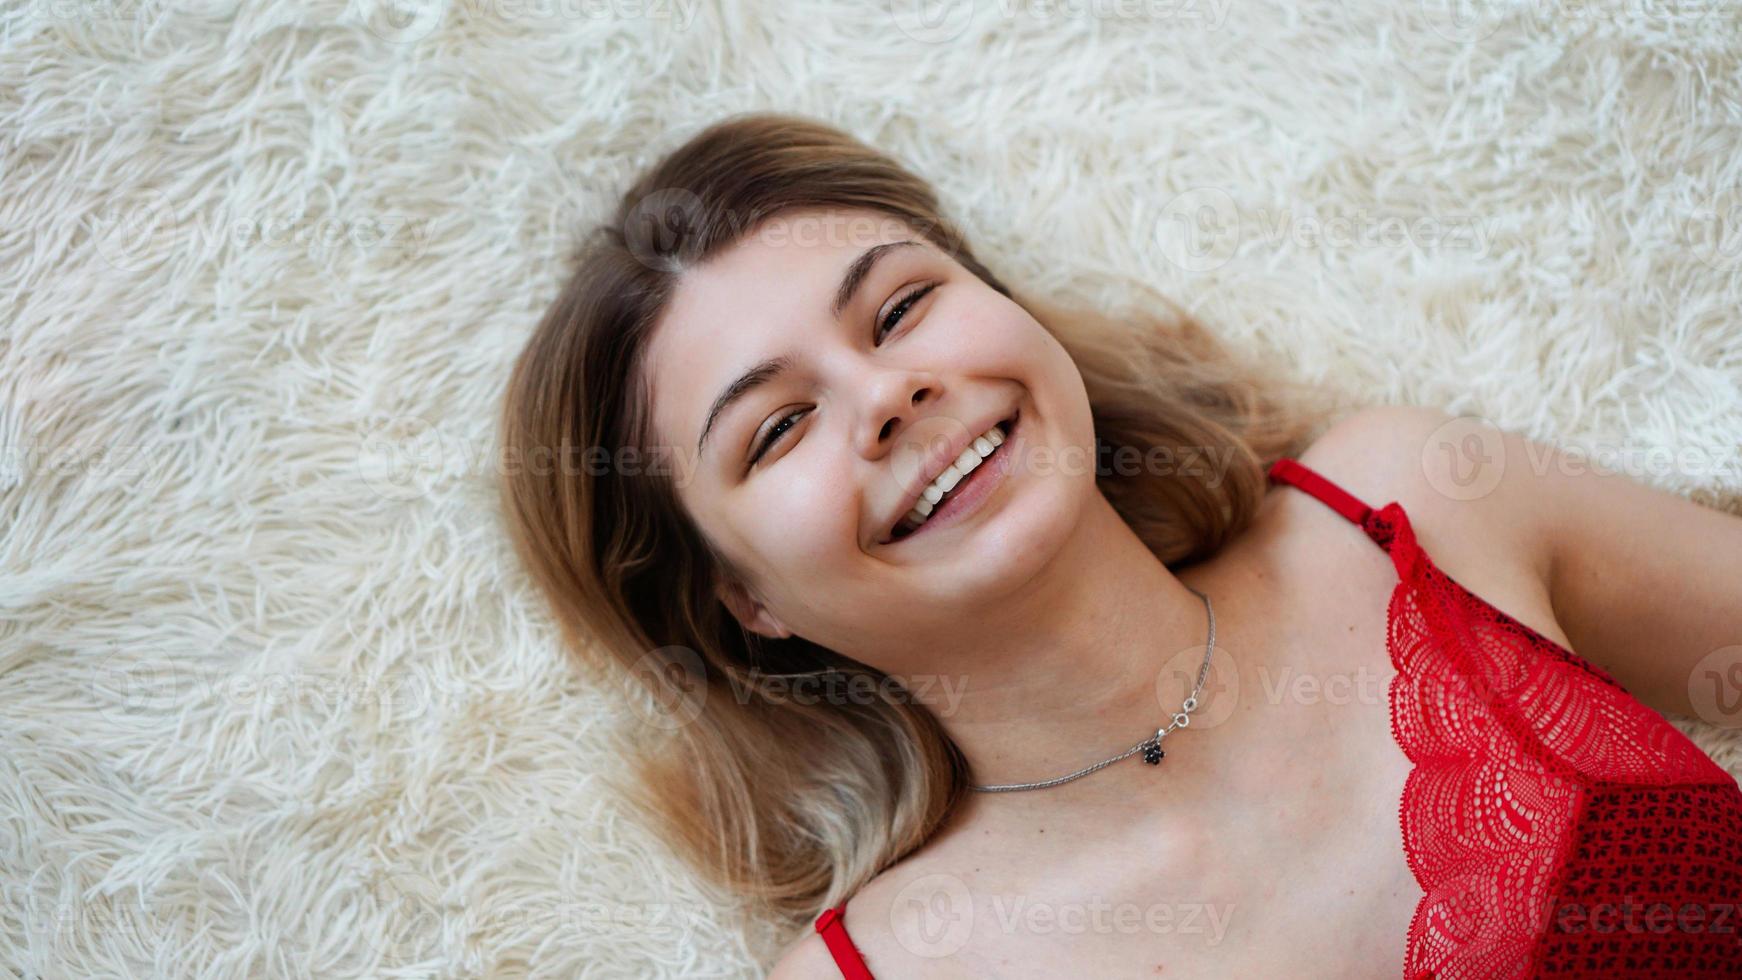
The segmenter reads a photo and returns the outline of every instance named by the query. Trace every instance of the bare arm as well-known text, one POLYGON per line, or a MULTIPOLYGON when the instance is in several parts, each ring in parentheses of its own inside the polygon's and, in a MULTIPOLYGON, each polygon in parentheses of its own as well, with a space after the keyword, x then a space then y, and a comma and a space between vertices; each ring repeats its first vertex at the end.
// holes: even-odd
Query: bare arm
POLYGON ((1742 645, 1742 518, 1699 505, 1678 495, 1652 488, 1627 475, 1599 471, 1582 459, 1555 452, 1543 475, 1522 474, 1516 479, 1545 497, 1538 516, 1548 543, 1551 601, 1575 649, 1606 669, 1639 698, 1654 707, 1725 724, 1742 724, 1742 708, 1733 708, 1725 718, 1715 706, 1734 702, 1742 693, 1729 666, 1742 663, 1742 646, 1726 655, 1724 648, 1742 645), (1714 677, 1729 690, 1715 699, 1710 685, 1714 677), (1696 685, 1705 685, 1695 702, 1696 685))
POLYGON ((1742 726, 1742 518, 1703 506, 1622 473, 1600 470, 1588 459, 1477 421, 1453 424, 1453 417, 1431 408, 1390 407, 1364 410, 1368 425, 1390 430, 1377 442, 1399 457, 1415 456, 1421 469, 1413 476, 1436 486, 1458 523, 1507 547, 1536 572, 1573 650, 1611 675, 1641 701, 1661 712, 1673 712, 1728 726, 1742 726))

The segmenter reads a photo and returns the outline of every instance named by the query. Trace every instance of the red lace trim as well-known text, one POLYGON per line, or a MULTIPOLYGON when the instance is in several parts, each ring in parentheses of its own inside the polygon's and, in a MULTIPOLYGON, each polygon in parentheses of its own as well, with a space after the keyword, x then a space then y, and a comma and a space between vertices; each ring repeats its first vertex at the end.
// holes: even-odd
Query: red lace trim
MULTIPOLYGON (((1396 674, 1387 690, 1392 736, 1411 762, 1397 813, 1409 866, 1423 892, 1408 929, 1403 975, 1410 980, 1489 980, 1510 977, 1742 977, 1742 788, 1686 736, 1632 696, 1606 672, 1483 600, 1439 569, 1424 552, 1400 503, 1373 509, 1295 460, 1281 459, 1270 470, 1271 479, 1296 484, 1362 528, 1391 558, 1399 577, 1388 604, 1387 650, 1396 674)), ((847 980, 871 980, 871 974, 844 929, 844 904, 821 914, 815 924, 847 980)))
POLYGON ((845 929, 844 919, 845 903, 839 906, 825 910, 816 920, 814 926, 817 932, 823 936, 825 943, 840 969, 845 980, 875 980, 845 929))
POLYGON ((1657 713, 1639 702, 1606 672, 1485 601, 1440 570, 1419 546, 1405 510, 1396 501, 1379 508, 1334 506, 1388 552, 1400 577, 1388 605, 1388 653, 1396 672, 1388 691, 1393 738, 1413 764, 1397 810, 1409 867, 1423 891, 1407 935, 1404 976, 1458 980, 1535 976, 1742 976, 1742 920, 1732 907, 1728 933, 1626 928, 1625 905, 1633 904, 1636 927, 1657 902, 1714 924, 1724 907, 1742 901, 1742 792, 1734 779, 1657 713))

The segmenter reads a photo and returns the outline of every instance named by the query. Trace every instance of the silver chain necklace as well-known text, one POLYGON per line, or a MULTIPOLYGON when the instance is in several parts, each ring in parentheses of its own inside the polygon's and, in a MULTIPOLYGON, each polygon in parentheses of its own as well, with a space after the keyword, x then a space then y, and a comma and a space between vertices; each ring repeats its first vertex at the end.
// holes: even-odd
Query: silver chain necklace
POLYGON ((1179 712, 1173 715, 1171 723, 1120 754, 1111 758, 1066 775, 1038 782, 981 786, 975 785, 970 788, 977 792, 1010 792, 1046 788, 1074 780, 1142 751, 1146 763, 1158 766, 1165 754, 1161 746, 1162 740, 1174 729, 1188 726, 1191 712, 1198 707, 1198 696, 1204 683, 1214 647, 1215 633, 1215 621, 1212 604, 1208 596, 1189 586, 1184 586, 1203 600, 1208 618, 1208 635, 1204 660, 1191 693, 1184 701, 1179 712))

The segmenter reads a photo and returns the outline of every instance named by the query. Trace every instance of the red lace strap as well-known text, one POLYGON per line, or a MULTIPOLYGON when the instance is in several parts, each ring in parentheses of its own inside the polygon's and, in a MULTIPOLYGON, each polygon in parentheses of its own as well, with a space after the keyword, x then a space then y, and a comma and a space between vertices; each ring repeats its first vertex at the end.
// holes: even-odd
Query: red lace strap
POLYGON ((845 903, 839 906, 824 911, 815 922, 815 930, 823 936, 824 941, 846 980, 875 980, 847 933, 844 922, 845 903))
POLYGON ((1390 556, 1401 580, 1411 581, 1426 560, 1417 544, 1407 515, 1400 504, 1394 501, 1377 508, 1370 506, 1313 469, 1291 458, 1283 457, 1274 462, 1267 473, 1271 481, 1295 486, 1324 503, 1346 519, 1360 527, 1371 540, 1390 556))
POLYGON ((1319 473, 1291 458, 1277 459, 1269 469, 1270 480, 1291 484, 1316 497, 1353 523, 1365 524, 1373 509, 1319 473))
POLYGON ((1270 479, 1299 487, 1359 526, 1389 553, 1400 577, 1388 604, 1387 651, 1396 672, 1387 689, 1392 735, 1412 764, 1399 801, 1398 824, 1410 870, 1422 890, 1406 938, 1403 977, 1454 980, 1547 976, 1592 978, 1617 976, 1742 977, 1742 950, 1733 928, 1623 924, 1627 908, 1706 909, 1720 895, 1731 910, 1742 873, 1742 789, 1709 756, 1600 668, 1520 622, 1444 573, 1421 548, 1403 506, 1394 500, 1375 510, 1294 459, 1273 463, 1270 479))

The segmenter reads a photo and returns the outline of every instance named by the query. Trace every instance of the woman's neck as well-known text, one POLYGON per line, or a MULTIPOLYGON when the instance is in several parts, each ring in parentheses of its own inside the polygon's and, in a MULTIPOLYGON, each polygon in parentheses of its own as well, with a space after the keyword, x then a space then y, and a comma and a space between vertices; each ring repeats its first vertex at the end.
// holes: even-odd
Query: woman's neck
POLYGON ((972 794, 980 804, 1051 809, 1114 806, 1152 807, 1166 798, 1185 803, 1205 793, 1229 761, 1242 713, 1230 713, 1241 669, 1228 646, 1227 615, 1244 607, 1228 595, 1219 557, 1176 574, 1160 562, 1103 497, 1099 496, 1048 571, 1005 600, 985 645, 976 647, 962 676, 960 703, 940 720, 970 762, 975 784, 1031 783, 1064 775, 1117 755, 1170 722, 1193 687, 1204 662, 1208 626, 1204 601, 1186 585, 1209 594, 1219 619, 1216 648, 1188 728, 1174 730, 1161 743, 1166 755, 1156 772, 1139 755, 1071 782, 1043 789, 1004 794, 972 794))

